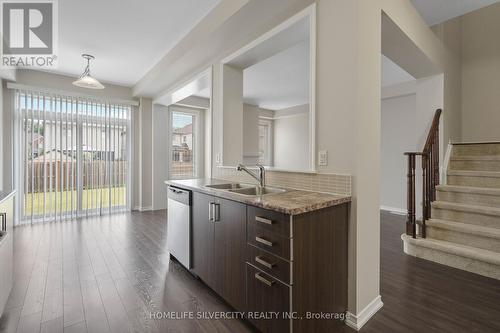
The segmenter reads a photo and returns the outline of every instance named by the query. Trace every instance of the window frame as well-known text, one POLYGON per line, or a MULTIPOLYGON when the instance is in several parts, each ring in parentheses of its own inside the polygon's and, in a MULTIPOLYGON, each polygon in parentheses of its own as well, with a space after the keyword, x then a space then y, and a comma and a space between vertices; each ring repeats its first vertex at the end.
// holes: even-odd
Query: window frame
MULTIPOLYGON (((169 116, 168 131, 168 179, 181 179, 179 178, 172 178, 171 168, 173 159, 172 153, 173 141, 173 113, 189 115, 193 117, 193 153, 192 157, 193 161, 193 174, 192 179, 203 177, 204 171, 204 114, 201 110, 175 104, 173 104, 168 107, 169 116)), ((183 144, 183 138, 181 135, 180 140, 183 144)))
MULTIPOLYGON (((259 127, 259 149, 260 147, 260 127, 262 126, 266 126, 267 136, 267 140, 266 149, 265 153, 264 160, 261 164, 265 166, 272 167, 273 165, 273 121, 268 119, 259 119, 258 125, 259 127)), ((260 160, 260 155, 259 158, 260 160)))

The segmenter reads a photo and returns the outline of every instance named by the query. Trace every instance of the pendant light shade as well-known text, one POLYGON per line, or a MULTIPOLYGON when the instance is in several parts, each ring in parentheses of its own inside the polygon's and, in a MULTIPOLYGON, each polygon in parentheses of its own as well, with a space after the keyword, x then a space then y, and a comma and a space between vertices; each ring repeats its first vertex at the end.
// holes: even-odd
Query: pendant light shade
POLYGON ((82 57, 87 60, 87 64, 85 69, 79 79, 73 82, 73 85, 84 88, 93 89, 103 89, 106 87, 105 86, 101 84, 98 80, 92 77, 90 73, 90 60, 94 59, 94 56, 86 54, 82 54, 82 57))

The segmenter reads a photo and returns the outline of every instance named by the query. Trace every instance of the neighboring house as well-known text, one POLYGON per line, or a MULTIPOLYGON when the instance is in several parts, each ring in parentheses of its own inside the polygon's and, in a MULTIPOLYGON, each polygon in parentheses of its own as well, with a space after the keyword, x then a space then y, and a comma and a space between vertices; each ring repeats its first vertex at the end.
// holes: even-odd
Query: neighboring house
POLYGON ((188 124, 183 127, 179 128, 174 128, 173 133, 172 143, 173 147, 172 156, 172 161, 177 162, 192 162, 193 138, 193 131, 192 124, 188 124))
POLYGON ((67 154, 64 152, 59 150, 53 149, 49 151, 47 151, 44 155, 41 151, 40 153, 37 157, 33 158, 33 162, 47 163, 52 162, 66 162, 70 163, 71 162, 75 163, 76 159, 71 156, 73 154, 67 154))
POLYGON ((188 149, 192 150, 193 148, 193 129, 192 124, 188 124, 183 127, 179 128, 174 128, 173 133, 173 145, 176 146, 180 146, 184 144, 187 145, 188 149))
POLYGON ((44 137, 43 135, 37 133, 33 133, 32 136, 32 150, 34 155, 37 156, 43 153, 44 137))
MULTIPOLYGON (((126 145, 126 129, 122 127, 118 127, 106 129, 97 124, 92 124, 88 127, 87 124, 83 124, 81 129, 82 133, 82 139, 84 143, 83 147, 84 159, 90 159, 90 155, 95 160, 99 159, 104 160, 106 156, 106 151, 110 151, 111 159, 123 160, 126 155, 127 150, 126 145)), ((75 146, 77 138, 77 132, 75 127, 67 129, 66 126, 62 126, 47 122, 43 128, 43 135, 34 131, 32 141, 34 157, 43 155, 43 151, 49 152, 54 150, 67 151, 74 151, 74 156, 76 156, 76 150, 75 146)), ((183 139, 188 142, 192 142, 192 140, 183 139)), ((32 134, 28 132, 28 141, 30 135, 32 134)))

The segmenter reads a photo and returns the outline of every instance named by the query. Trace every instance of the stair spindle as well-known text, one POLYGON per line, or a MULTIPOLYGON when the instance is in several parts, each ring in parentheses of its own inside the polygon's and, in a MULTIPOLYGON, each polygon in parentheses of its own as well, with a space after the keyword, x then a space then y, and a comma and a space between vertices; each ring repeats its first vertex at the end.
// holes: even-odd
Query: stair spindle
POLYGON ((442 110, 438 109, 435 114, 424 148, 422 152, 406 152, 405 154, 408 158, 407 191, 407 211, 406 234, 416 238, 417 234, 416 227, 415 182, 415 172, 416 156, 421 156, 422 160, 422 220, 420 234, 422 238, 426 238, 426 220, 431 218, 431 203, 436 200, 436 186, 440 184, 439 165, 439 123, 442 110))

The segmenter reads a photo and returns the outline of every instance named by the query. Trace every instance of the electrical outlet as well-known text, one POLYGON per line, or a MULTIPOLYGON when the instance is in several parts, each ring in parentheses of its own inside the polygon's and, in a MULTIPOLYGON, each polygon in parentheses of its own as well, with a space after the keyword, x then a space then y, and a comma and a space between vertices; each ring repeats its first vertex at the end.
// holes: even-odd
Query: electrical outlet
POLYGON ((321 166, 327 166, 328 164, 328 152, 326 151, 319 151, 318 165, 321 166))

